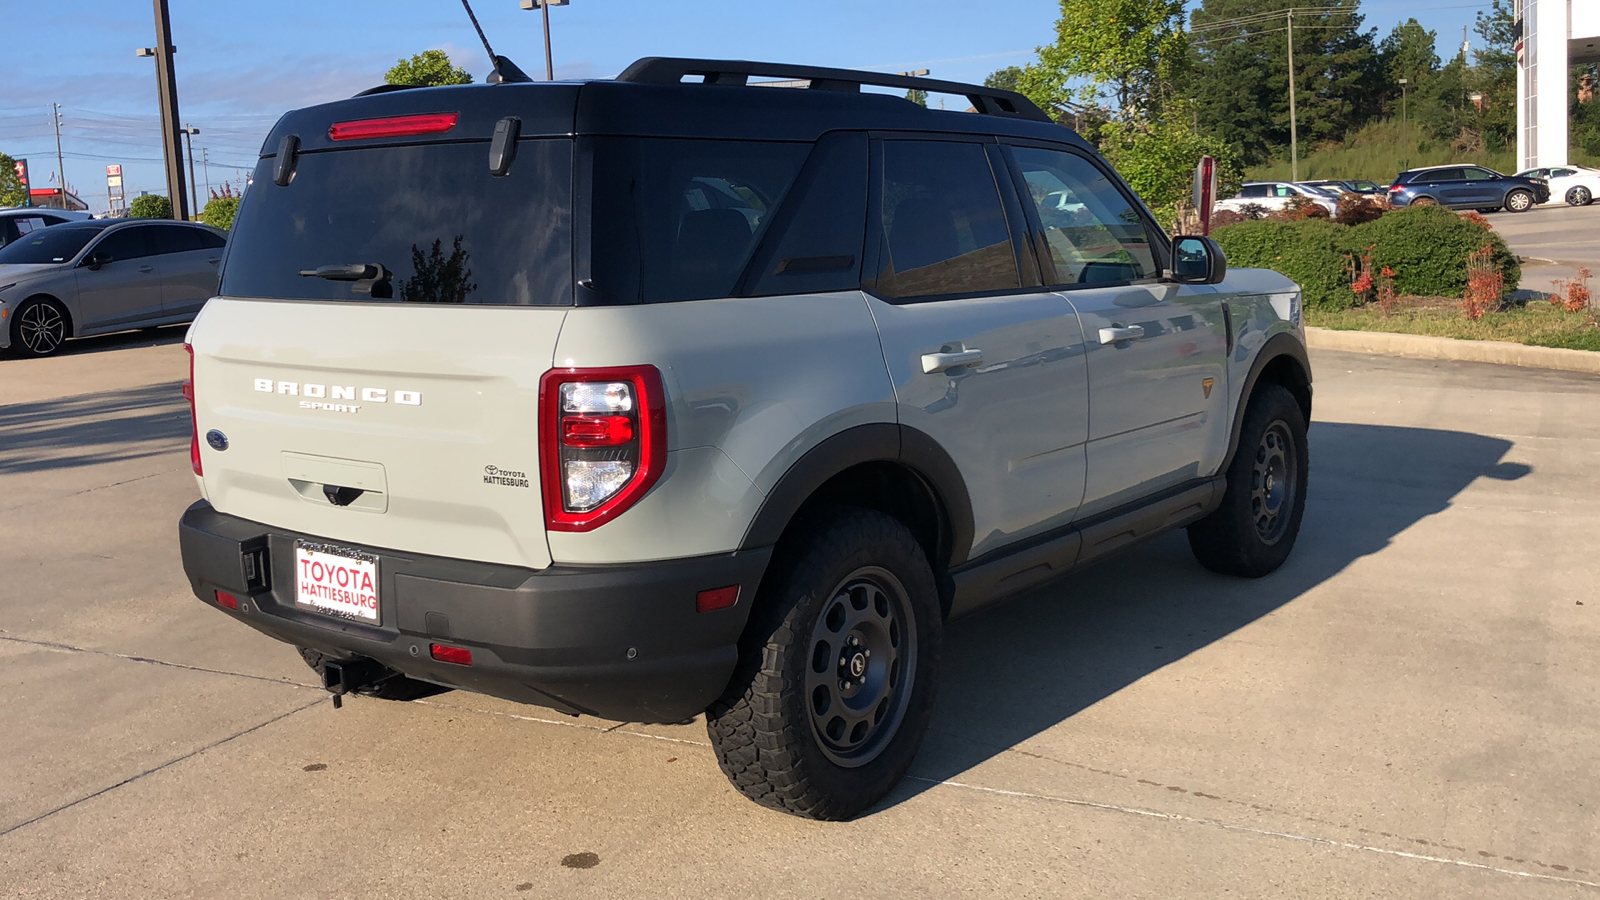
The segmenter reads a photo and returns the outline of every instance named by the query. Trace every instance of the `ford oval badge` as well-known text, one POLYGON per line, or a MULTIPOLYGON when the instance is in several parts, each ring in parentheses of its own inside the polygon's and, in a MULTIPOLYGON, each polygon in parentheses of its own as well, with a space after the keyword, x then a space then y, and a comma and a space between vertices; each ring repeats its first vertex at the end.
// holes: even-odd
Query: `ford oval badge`
POLYGON ((228 449, 229 443, 227 436, 219 430, 213 429, 206 433, 206 443, 213 449, 219 451, 224 451, 228 449))

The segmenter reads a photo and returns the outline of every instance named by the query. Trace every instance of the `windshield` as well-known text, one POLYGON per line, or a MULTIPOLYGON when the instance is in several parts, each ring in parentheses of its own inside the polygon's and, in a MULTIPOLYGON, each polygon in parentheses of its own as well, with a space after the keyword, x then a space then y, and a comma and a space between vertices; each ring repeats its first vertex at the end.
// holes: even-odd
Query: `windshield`
POLYGON ((235 222, 219 292, 236 297, 511 305, 571 305, 572 299, 570 236, 572 149, 571 140, 522 140, 507 175, 490 175, 488 142, 376 147, 300 154, 289 185, 274 184, 274 158, 262 159, 235 222))
POLYGON ((100 234, 102 229, 98 227, 74 227, 59 225, 33 231, 0 249, 0 264, 59 264, 68 262, 78 254, 88 242, 100 234))

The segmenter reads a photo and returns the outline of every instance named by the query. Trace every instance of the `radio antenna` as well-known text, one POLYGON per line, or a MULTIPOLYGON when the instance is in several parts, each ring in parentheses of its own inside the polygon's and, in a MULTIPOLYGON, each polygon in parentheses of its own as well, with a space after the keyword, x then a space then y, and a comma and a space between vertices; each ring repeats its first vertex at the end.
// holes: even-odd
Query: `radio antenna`
POLYGON ((491 61, 492 72, 486 79, 486 83, 532 82, 531 78, 506 57, 495 54, 468 0, 460 0, 491 61))

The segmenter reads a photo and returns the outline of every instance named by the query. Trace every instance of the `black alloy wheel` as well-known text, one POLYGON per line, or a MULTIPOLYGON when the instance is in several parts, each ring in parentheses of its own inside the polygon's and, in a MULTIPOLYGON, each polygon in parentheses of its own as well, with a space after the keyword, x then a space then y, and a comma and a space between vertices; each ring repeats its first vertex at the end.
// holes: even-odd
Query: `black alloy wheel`
POLYGON ((811 635, 811 661, 805 680, 813 733, 824 755, 838 766, 855 767, 875 760, 895 733, 904 714, 916 672, 915 615, 904 587, 890 571, 869 565, 849 574, 835 589, 824 613, 817 620, 811 635))
POLYGON ((1588 188, 1580 185, 1572 188, 1568 190, 1565 196, 1565 202, 1572 206, 1584 206, 1589 204, 1593 201, 1593 197, 1588 188))

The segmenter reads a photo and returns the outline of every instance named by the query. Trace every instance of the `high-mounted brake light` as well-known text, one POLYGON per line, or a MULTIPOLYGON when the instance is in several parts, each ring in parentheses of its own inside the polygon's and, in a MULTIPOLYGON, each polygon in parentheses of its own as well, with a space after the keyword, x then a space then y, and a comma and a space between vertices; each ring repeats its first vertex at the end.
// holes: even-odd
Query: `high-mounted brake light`
POLYGON ((189 357, 189 378, 181 384, 181 393, 189 403, 191 414, 191 466, 194 474, 198 476, 203 475, 199 441, 194 388, 194 352, 191 344, 185 343, 184 348, 189 357))
POLYGON ((441 133, 451 130, 458 122, 459 114, 452 112, 368 119, 334 123, 329 130, 329 139, 337 141, 441 133))
POLYGON ((666 419, 661 374, 653 365, 606 368, 574 368, 548 371, 540 381, 541 480, 548 530, 584 533, 599 527, 636 503, 658 480, 664 468, 666 452, 666 419))

